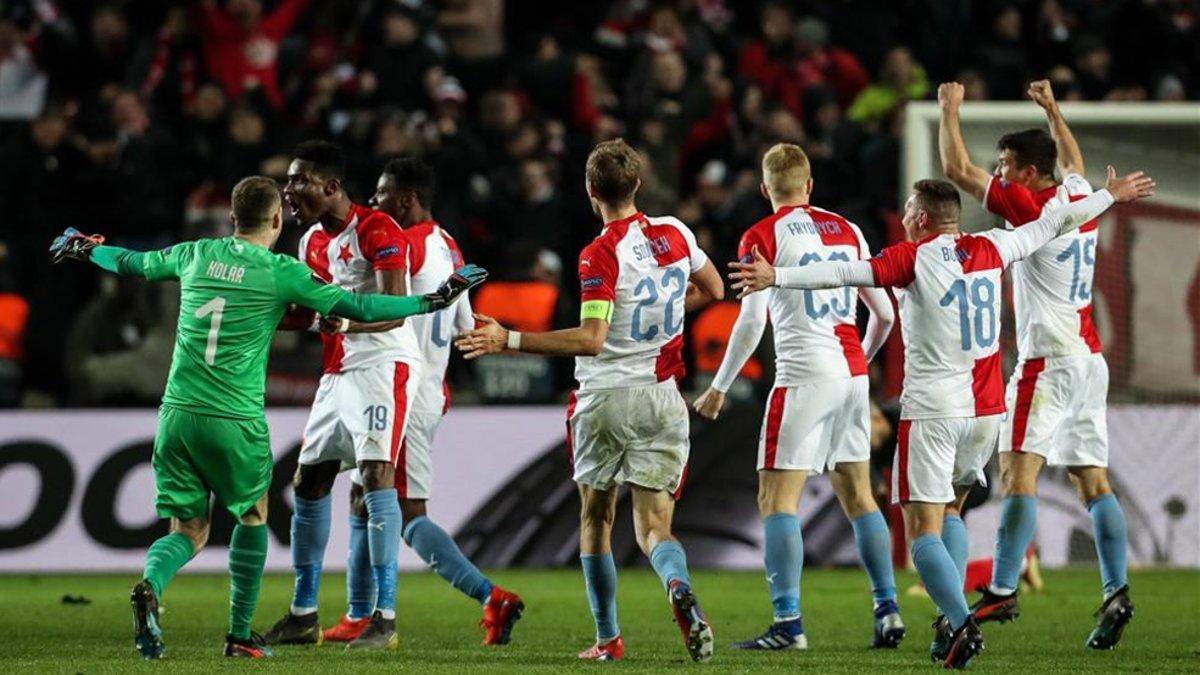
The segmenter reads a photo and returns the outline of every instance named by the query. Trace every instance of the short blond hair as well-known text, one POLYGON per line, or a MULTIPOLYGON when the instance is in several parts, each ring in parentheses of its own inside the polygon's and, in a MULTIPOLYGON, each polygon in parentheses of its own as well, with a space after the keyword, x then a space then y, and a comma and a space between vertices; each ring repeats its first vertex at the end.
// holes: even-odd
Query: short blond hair
POLYGON ((641 156, 621 138, 599 143, 587 158, 585 173, 587 182, 594 197, 607 204, 621 204, 631 202, 638 187, 642 168, 641 156))
POLYGON ((778 143, 769 149, 762 158, 763 181, 773 195, 781 196, 793 194, 803 190, 811 175, 811 171, 808 157, 798 145, 787 143, 778 143))

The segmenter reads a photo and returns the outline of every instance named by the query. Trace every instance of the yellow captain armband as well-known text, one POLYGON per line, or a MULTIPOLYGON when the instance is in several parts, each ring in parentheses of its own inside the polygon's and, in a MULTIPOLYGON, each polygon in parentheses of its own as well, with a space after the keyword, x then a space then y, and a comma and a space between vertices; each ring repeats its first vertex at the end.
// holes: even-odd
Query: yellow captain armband
POLYGON ((613 302, 605 300, 590 300, 582 303, 580 315, 580 320, 595 319, 600 319, 607 322, 611 322, 613 311, 613 302))

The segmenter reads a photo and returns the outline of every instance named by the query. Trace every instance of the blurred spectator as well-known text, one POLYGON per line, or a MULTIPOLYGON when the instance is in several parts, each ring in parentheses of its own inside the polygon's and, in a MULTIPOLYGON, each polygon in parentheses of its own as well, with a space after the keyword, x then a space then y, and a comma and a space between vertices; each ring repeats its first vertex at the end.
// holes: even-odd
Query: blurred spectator
POLYGON ((785 107, 798 117, 802 114, 802 83, 794 75, 793 67, 796 51, 794 43, 795 29, 794 17, 789 2, 768 2, 762 6, 759 25, 761 38, 747 42, 740 53, 738 69, 740 75, 758 86, 764 97, 785 107))
POLYGON ((222 87, 230 97, 238 97, 245 91, 260 88, 273 109, 282 109, 284 101, 278 80, 277 66, 280 44, 311 0, 281 0, 270 14, 263 16, 263 4, 261 0, 228 0, 222 8, 213 0, 204 0, 200 3, 198 20, 203 38, 204 58, 208 72, 222 87))
POLYGON ((24 37, 15 23, 5 18, 0 18, 0 123, 31 120, 41 112, 45 99, 49 79, 35 60, 32 52, 24 42, 24 37))
POLYGON ((152 122, 147 109, 137 94, 123 89, 112 98, 110 116, 115 138, 93 153, 93 160, 106 169, 106 188, 113 197, 113 210, 108 215, 107 233, 117 242, 140 250, 163 247, 176 239, 181 205, 177 174, 162 169, 176 164, 178 156, 174 140, 165 128, 152 122))
POLYGON ((1002 7, 993 19, 990 36, 979 46, 976 58, 987 82, 988 91, 998 98, 1011 99, 1020 98, 1025 88, 1024 75, 1028 72, 1029 66, 1027 52, 1022 43, 1022 20, 1021 13, 1015 5, 1008 4, 1002 7))
POLYGON ((444 8, 438 16, 438 25, 447 40, 457 71, 470 91, 477 91, 488 83, 494 85, 503 79, 503 59, 506 47, 504 26, 505 0, 446 0, 444 8))
POLYGON ((381 44, 375 48, 370 63, 374 77, 378 80, 379 99, 382 104, 409 110, 419 107, 429 108, 431 102, 425 84, 428 70, 441 62, 440 56, 425 42, 422 28, 414 11, 402 4, 396 4, 389 8, 382 21, 382 35, 381 44))
POLYGON ((806 18, 797 25, 795 36, 795 45, 799 57, 796 70, 800 86, 806 91, 817 86, 826 85, 835 92, 837 103, 844 108, 850 105, 856 97, 869 83, 869 76, 857 58, 849 51, 828 45, 828 26, 817 18, 806 18))
POLYGON ((171 361, 178 304, 178 284, 174 282, 152 285, 134 277, 105 277, 101 294, 83 309, 68 339, 66 352, 74 355, 70 363, 71 392, 78 405, 151 405, 161 398, 171 361))
POLYGON ((852 119, 862 122, 878 122, 895 111, 900 105, 909 100, 918 100, 924 98, 931 90, 923 67, 914 61, 908 49, 904 47, 895 47, 887 53, 877 81, 863 90, 855 100, 847 114, 852 119))
MULTIPOLYGON (((80 306, 97 296, 97 272, 88 266, 50 266, 44 256, 46 241, 66 224, 96 230, 116 242, 147 249, 185 238, 228 234, 228 186, 250 172, 282 178, 294 143, 309 137, 329 137, 348 148, 346 189, 363 201, 386 161, 397 154, 420 157, 437 171, 435 210, 470 260, 555 284, 560 302, 577 296, 571 273, 580 247, 599 231, 584 191, 583 162, 594 142, 625 135, 647 159, 638 202, 649 214, 678 216, 694 227, 700 243, 718 264, 733 256, 737 236, 769 208, 758 194, 760 154, 778 140, 803 144, 814 168, 814 200, 855 220, 875 247, 886 243, 884 223, 894 220, 905 102, 932 98, 931 82, 956 77, 966 85, 969 101, 1023 99, 1027 80, 1050 78, 1058 100, 1185 100, 1200 95, 1200 30, 1195 0, 1084 2, 1077 0, 908 0, 904 3, 797 0, 614 0, 597 3, 506 2, 499 0, 206 0, 68 2, 17 0, 0 4, 0 200, 12 284, 28 304, 24 362, 25 400, 70 399, 62 352, 80 306), (545 252, 513 263, 513 241, 528 238, 545 252)), ((289 400, 308 391, 310 336, 296 333, 282 354, 289 400)), ((288 223, 279 250, 293 252, 301 227, 288 223)))
POLYGON ((1111 53, 1105 44, 1096 36, 1083 36, 1076 41, 1074 51, 1074 63, 1078 82, 1085 98, 1096 100, 1105 98, 1112 89, 1111 74, 1111 53))

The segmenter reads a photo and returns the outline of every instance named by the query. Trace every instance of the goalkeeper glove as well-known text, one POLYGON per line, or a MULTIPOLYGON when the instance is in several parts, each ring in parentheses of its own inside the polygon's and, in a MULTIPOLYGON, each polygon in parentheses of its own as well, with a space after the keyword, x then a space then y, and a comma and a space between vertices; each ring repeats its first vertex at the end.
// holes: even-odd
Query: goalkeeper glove
POLYGON ((423 298, 429 303, 430 311, 437 311, 451 305, 461 295, 467 291, 481 284, 488 277, 488 271, 471 263, 459 268, 434 292, 424 295, 423 298))
POLYGON ((65 229, 63 233, 54 239, 49 249, 53 263, 58 263, 67 258, 79 260, 86 260, 90 258, 92 249, 103 243, 105 239, 102 235, 85 235, 76 229, 70 227, 65 229))

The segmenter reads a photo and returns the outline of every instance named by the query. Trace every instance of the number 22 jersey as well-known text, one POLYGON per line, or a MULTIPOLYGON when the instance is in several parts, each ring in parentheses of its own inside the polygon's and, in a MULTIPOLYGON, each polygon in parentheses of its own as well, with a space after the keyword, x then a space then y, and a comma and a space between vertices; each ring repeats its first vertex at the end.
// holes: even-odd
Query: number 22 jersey
POLYGON ((707 264, 708 258, 697 244, 693 233, 682 222, 672 217, 648 217, 639 212, 629 217, 608 223, 600 235, 581 251, 578 270, 581 287, 582 318, 607 319, 610 325, 604 344, 596 356, 577 357, 575 374, 581 391, 648 386, 682 377, 684 373, 682 354, 685 297, 690 276, 707 264))

